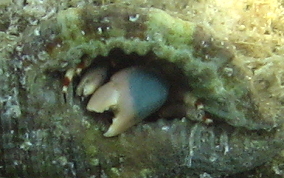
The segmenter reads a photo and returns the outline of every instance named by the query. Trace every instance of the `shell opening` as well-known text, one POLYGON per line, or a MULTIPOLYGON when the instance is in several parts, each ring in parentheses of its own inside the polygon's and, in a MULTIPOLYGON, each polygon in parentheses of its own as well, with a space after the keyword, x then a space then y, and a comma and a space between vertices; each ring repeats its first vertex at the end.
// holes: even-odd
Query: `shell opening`
MULTIPOLYGON (((189 82, 187 78, 183 72, 178 65, 170 62, 164 59, 159 58, 151 51, 144 55, 138 55, 137 53, 133 53, 127 54, 122 50, 117 48, 111 50, 107 56, 97 56, 96 58, 90 59, 89 56, 83 55, 81 60, 92 60, 89 66, 84 69, 80 77, 76 77, 74 87, 76 87, 82 77, 86 73, 93 68, 99 65, 110 65, 106 82, 116 73, 126 68, 133 67, 142 67, 146 70, 150 70, 156 73, 169 83, 169 94, 167 100, 163 106, 158 110, 149 116, 144 119, 144 121, 149 122, 156 121, 161 118, 171 119, 178 118, 184 118, 187 114, 187 107, 185 103, 185 96, 190 90, 189 82)), ((112 119, 114 110, 110 110, 103 113, 102 115, 106 116, 108 118, 103 117, 104 120, 108 120, 110 124, 112 119)), ((85 108, 89 100, 88 96, 83 102, 82 108, 85 108)), ((73 89, 76 90, 76 88, 73 89)), ((194 106, 194 104, 191 105, 194 106)))

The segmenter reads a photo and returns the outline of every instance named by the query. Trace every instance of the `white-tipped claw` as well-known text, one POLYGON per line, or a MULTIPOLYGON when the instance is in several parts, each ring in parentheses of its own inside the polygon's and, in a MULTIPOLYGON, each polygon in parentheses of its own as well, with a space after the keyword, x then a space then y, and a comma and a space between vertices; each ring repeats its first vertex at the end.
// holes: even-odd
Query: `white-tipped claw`
POLYGON ((106 137, 110 137, 115 136, 123 132, 136 123, 134 109, 131 103, 131 99, 130 99, 124 95, 128 95, 128 94, 127 90, 128 86, 121 85, 123 86, 118 86, 116 82, 110 81, 98 89, 92 96, 87 106, 87 110, 96 112, 101 113, 107 110, 112 109, 115 111, 115 118, 114 118, 112 123, 108 130, 104 135, 106 137))
POLYGON ((96 112, 101 113, 105 111, 114 106, 116 106, 119 98, 119 94, 114 85, 114 83, 110 82, 109 82, 98 89, 92 96, 87 105, 87 110, 96 112))
POLYGON ((100 67, 96 68, 87 72, 82 78, 76 90, 76 94, 79 96, 85 96, 83 97, 93 94, 96 89, 102 85, 105 80, 107 76, 107 68, 105 67, 100 67))
POLYGON ((125 116, 118 114, 119 115, 115 118, 114 118, 112 123, 108 129, 104 134, 105 137, 112 137, 117 135, 125 131, 132 126, 136 124, 136 120, 132 117, 134 116, 125 116))

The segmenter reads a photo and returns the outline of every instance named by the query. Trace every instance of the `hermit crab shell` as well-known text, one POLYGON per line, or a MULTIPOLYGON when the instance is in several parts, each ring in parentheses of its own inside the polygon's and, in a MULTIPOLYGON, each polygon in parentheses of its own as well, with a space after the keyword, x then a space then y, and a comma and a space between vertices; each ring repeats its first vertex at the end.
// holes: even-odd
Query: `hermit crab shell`
POLYGON ((226 47, 220 48, 211 44, 208 54, 209 59, 205 61, 200 57, 194 56, 194 50, 197 50, 207 40, 204 33, 194 24, 171 16, 162 10, 156 9, 138 9, 126 6, 122 8, 114 5, 99 8, 95 7, 81 8, 72 8, 61 12, 53 19, 44 22, 39 26, 26 32, 22 41, 23 49, 20 54, 25 62, 39 60, 45 60, 44 65, 49 65, 49 69, 58 65, 64 66, 73 67, 80 62, 83 55, 88 55, 90 60, 86 60, 87 65, 91 63, 95 57, 100 55, 107 56, 112 49, 119 48, 126 54, 135 53, 141 55, 145 55, 151 51, 159 58, 176 64, 184 73, 189 79, 190 85, 195 95, 203 100, 206 105, 206 110, 219 119, 234 126, 243 127, 250 129, 270 129, 280 124, 281 106, 276 99, 272 99, 269 103, 264 104, 261 101, 264 96, 259 97, 256 87, 258 79, 254 80, 249 80, 243 75, 241 70, 234 62, 234 58, 226 47), (231 76, 227 73, 227 69, 233 72, 231 76), (267 107, 271 109, 266 112, 262 112, 267 107))
POLYGON ((26 116, 44 120, 39 122, 47 123, 46 114, 55 113, 49 117, 52 121, 64 119, 64 123, 71 119, 72 126, 67 124, 72 136, 88 156, 92 158, 89 162, 97 169, 112 170, 117 162, 118 155, 125 161, 119 162, 122 166, 124 171, 119 174, 124 177, 140 174, 144 170, 150 169, 153 175, 173 177, 174 172, 195 175, 205 172, 218 176, 243 171, 261 164, 269 159, 260 155, 274 155, 279 145, 279 132, 275 129, 282 124, 283 108, 278 97, 270 95, 258 87, 262 78, 260 74, 253 75, 242 66, 238 66, 237 61, 230 51, 230 44, 218 43, 197 25, 188 21, 183 20, 162 10, 153 8, 140 8, 122 5, 109 5, 100 7, 72 8, 60 12, 51 19, 40 23, 40 25, 26 30, 21 41, 14 54, 16 60, 12 67, 17 69, 22 92, 20 92, 22 103, 30 108, 25 110, 26 116), (85 117, 89 118, 76 102, 71 92, 66 104, 60 96, 60 83, 48 76, 52 72, 64 71, 79 64, 84 57, 86 67, 90 65, 98 58, 108 57, 115 48, 125 55, 154 56, 151 62, 163 65, 164 61, 175 65, 186 77, 186 84, 190 86, 190 93, 196 97, 201 99, 205 107, 205 111, 209 113, 215 124, 209 127, 203 124, 191 121, 190 112, 186 119, 162 120, 138 126, 128 133, 116 138, 117 143, 113 146, 113 142, 100 137, 100 132, 85 117), (84 123, 90 123, 85 127, 81 128, 78 123, 83 116, 84 123), (132 162, 136 162, 140 171, 134 170, 132 162), (169 172, 161 167, 169 167, 174 170, 169 172), (100 164, 92 164, 94 160, 99 160, 100 164), (36 113, 31 111, 37 109, 41 111, 36 113))

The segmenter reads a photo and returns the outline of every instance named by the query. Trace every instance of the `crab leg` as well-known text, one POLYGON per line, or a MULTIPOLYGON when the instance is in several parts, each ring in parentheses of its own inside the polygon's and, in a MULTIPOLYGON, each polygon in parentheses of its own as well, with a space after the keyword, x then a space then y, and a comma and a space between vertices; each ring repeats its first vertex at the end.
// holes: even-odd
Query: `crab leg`
POLYGON ((68 87, 72 81, 74 76, 76 75, 74 74, 80 75, 80 72, 81 74, 83 68, 85 68, 85 64, 83 60, 81 63, 79 63, 75 69, 73 68, 67 70, 64 76, 63 83, 62 92, 65 96, 66 95, 68 87))
POLYGON ((75 74, 75 69, 71 68, 73 69, 66 70, 68 71, 66 72, 63 80, 63 85, 62 90, 63 94, 64 94, 66 95, 68 87, 70 84, 75 74))

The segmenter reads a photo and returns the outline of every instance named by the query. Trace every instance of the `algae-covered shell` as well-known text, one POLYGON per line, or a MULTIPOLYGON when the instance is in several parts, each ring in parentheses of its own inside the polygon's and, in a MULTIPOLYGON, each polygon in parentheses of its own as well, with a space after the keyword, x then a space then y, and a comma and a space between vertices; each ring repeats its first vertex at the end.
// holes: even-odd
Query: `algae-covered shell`
POLYGON ((21 58, 25 61, 31 61, 44 60, 43 64, 46 69, 61 67, 61 69, 66 69, 65 65, 72 67, 79 63, 84 55, 88 55, 87 65, 91 63, 96 56, 108 56, 111 50, 116 48, 120 49, 126 54, 136 53, 142 56, 152 51, 157 58, 165 60, 175 64, 180 68, 189 79, 189 83, 195 95, 202 99, 206 105, 206 110, 220 119, 234 126, 241 126, 250 129, 270 129, 278 125, 281 121, 280 114, 275 114, 275 112, 261 112, 257 107, 263 107, 261 102, 255 99, 252 89, 249 85, 250 81, 246 78, 232 61, 233 57, 226 45, 217 48, 214 44, 210 44, 204 52, 207 57, 206 61, 200 56, 195 55, 197 49, 202 47, 202 43, 208 43, 205 38, 205 34, 194 24, 174 17, 159 9, 150 9, 136 8, 125 6, 122 8, 113 4, 113 6, 105 6, 99 9, 97 7, 81 8, 72 8, 61 12, 53 19, 46 21, 37 27, 26 31, 22 39, 23 48, 20 54, 21 58), (234 71, 232 76, 228 76, 226 69, 234 71))
MULTIPOLYGON (((52 135, 44 129, 54 128, 58 135, 54 138, 56 143, 60 143, 56 151, 51 153, 43 148, 43 153, 55 155, 59 159, 48 158, 44 159, 45 166, 54 172, 61 172, 61 158, 66 160, 66 165, 71 162, 77 164, 77 172, 84 168, 88 167, 90 172, 78 173, 79 176, 105 173, 110 176, 115 173, 119 177, 141 177, 146 174, 151 176, 170 177, 181 174, 188 175, 197 175, 206 173, 217 176, 235 173, 255 167, 266 161, 277 152, 279 144, 278 133, 275 128, 281 124, 281 117, 282 111, 277 107, 268 112, 260 110, 263 106, 253 89, 253 84, 235 61, 229 45, 215 42, 213 37, 203 31, 195 24, 176 17, 162 10, 153 8, 143 8, 121 5, 110 5, 101 7, 71 8, 60 12, 53 18, 43 22, 37 26, 26 30, 14 54, 16 59, 12 67, 17 68, 17 74, 20 84, 19 101, 24 108, 22 117, 27 120, 32 118, 36 128, 41 128, 40 133, 30 138, 33 142, 46 143, 38 138, 45 134, 52 135), (53 77, 58 72, 63 72, 71 67, 75 67, 83 58, 87 66, 92 64, 98 59, 107 59, 115 57, 119 59, 128 57, 132 60, 146 61, 154 65, 173 65, 185 78, 182 83, 189 86, 191 95, 201 99, 205 106, 205 111, 209 113, 215 122, 214 126, 207 126, 201 123, 196 123, 190 116, 186 119, 161 120, 154 122, 140 124, 129 132, 113 139, 102 138, 100 130, 102 123, 93 120, 91 116, 83 110, 82 104, 70 93, 66 104, 61 95, 59 77, 53 77), (63 150, 71 141, 58 141, 72 137, 72 148, 70 154, 63 150), (228 70, 233 72, 228 75, 228 70)), ((43 165, 39 160, 30 159, 31 164, 43 165)), ((278 106, 277 101, 271 100, 271 105, 278 106)), ((38 144, 29 149, 38 149, 38 144)), ((34 152, 39 158, 43 154, 34 152)), ((35 175, 42 172, 33 171, 35 175)))

